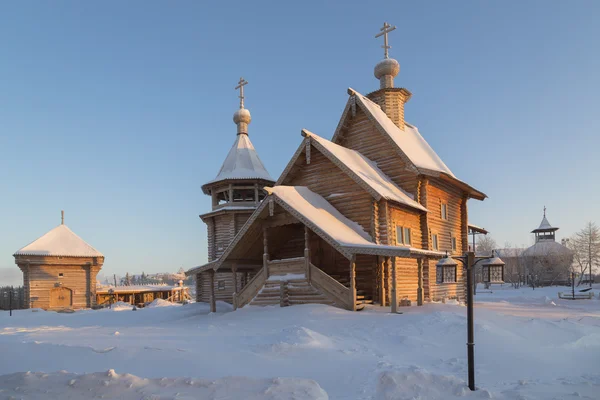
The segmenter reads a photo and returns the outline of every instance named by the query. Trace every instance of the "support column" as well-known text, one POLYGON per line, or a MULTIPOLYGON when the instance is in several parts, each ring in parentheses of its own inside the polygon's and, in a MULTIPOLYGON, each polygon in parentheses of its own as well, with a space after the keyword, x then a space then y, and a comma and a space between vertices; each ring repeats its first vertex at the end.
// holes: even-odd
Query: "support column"
POLYGON ((391 312, 393 313, 397 313, 397 295, 396 290, 397 292, 396 284, 397 286, 396 265, 396 257, 392 257, 392 283, 390 292, 391 294, 391 312))
POLYGON ((380 305, 385 307, 386 303, 386 299, 385 278, 385 266, 386 258, 384 257, 378 257, 378 268, 380 269, 379 278, 380 282, 379 283, 380 292, 379 296, 380 300, 380 305))
POLYGON ((307 226, 305 224, 304 228, 305 248, 304 247, 305 269, 305 274, 307 279, 310 284, 311 281, 311 271, 310 264, 311 266, 310 257, 310 239, 309 230, 307 226))
POLYGON ((237 279, 237 265, 233 264, 232 267, 233 288, 233 297, 232 301, 233 309, 236 310, 237 308, 237 294, 238 290, 237 279))
POLYGON ((418 267, 418 279, 417 300, 417 305, 422 307, 423 303, 423 259, 418 257, 417 261, 418 267))
POLYGON ((210 293, 210 311, 212 312, 216 312, 216 306, 215 291, 214 287, 215 281, 215 271, 210 269, 209 273, 210 293))
POLYGON ((355 264, 356 266, 355 259, 355 255, 352 255, 350 262, 350 296, 351 308, 350 308, 352 311, 356 311, 356 281, 355 264))
POLYGON ((267 228, 263 226, 263 267, 265 270, 267 278, 269 276, 268 265, 269 258, 268 249, 268 245, 267 228))
POLYGON ((259 201, 259 193, 258 184, 256 183, 255 182, 254 186, 255 202, 258 207, 259 201))

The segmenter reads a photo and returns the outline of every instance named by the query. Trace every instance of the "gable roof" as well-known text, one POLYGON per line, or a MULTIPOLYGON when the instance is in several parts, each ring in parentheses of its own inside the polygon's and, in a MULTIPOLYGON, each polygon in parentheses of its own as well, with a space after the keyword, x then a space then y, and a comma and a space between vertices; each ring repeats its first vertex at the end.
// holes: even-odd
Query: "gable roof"
POLYGON ((420 173, 428 175, 439 176, 450 180, 464 187, 470 194, 474 198, 482 200, 488 196, 458 179, 446 165, 421 135, 416 127, 406 122, 404 130, 400 129, 385 113, 380 106, 353 89, 349 87, 348 92, 351 96, 341 118, 333 138, 332 142, 336 142, 340 133, 344 126, 344 122, 347 117, 353 101, 363 110, 369 119, 374 123, 376 127, 390 142, 408 162, 412 166, 420 173))
POLYGON ((78 236, 65 225, 61 224, 36 240, 14 253, 14 256, 53 256, 76 257, 105 257, 98 251, 78 236))
POLYGON ((423 211, 427 211, 427 209, 413 199, 413 196, 404 191, 399 187, 386 175, 379 169, 375 163, 357 151, 343 147, 325 139, 303 128, 302 133, 306 138, 278 180, 276 185, 281 185, 290 172, 292 167, 302 152, 305 151, 307 140, 325 156, 374 197, 378 201, 382 198, 393 201, 403 205, 423 211))
POLYGON ((274 181, 264 166, 247 134, 238 134, 237 137, 216 177, 204 185, 203 188, 209 184, 224 180, 233 179, 261 179, 272 182, 274 181))
MULTIPOLYGON (((217 270, 224 262, 271 201, 275 202, 335 248, 343 255, 349 259, 354 254, 366 254, 403 257, 418 256, 441 257, 444 253, 437 251, 424 250, 403 246, 380 245, 372 241, 371 236, 357 223, 347 218, 321 196, 302 186, 278 186, 270 188, 265 186, 264 190, 269 194, 240 230, 218 260, 216 260, 213 268, 217 270)), ((205 271, 208 264, 189 270, 188 275, 205 271)))

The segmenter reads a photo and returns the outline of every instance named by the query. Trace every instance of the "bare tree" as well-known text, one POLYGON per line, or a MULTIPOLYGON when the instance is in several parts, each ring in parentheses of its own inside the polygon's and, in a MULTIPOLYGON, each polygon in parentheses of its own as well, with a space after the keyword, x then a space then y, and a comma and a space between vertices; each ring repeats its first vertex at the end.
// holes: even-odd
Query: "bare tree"
POLYGON ((476 247, 475 251, 477 256, 492 256, 492 250, 497 249, 497 244, 495 240, 488 235, 483 235, 485 236, 480 236, 476 243, 476 247))
POLYGON ((580 270, 580 274, 579 285, 583 279, 586 271, 589 277, 590 285, 592 285, 594 268, 600 265, 600 230, 596 224, 592 222, 588 222, 583 229, 576 233, 569 242, 571 248, 575 254, 575 261, 580 270))

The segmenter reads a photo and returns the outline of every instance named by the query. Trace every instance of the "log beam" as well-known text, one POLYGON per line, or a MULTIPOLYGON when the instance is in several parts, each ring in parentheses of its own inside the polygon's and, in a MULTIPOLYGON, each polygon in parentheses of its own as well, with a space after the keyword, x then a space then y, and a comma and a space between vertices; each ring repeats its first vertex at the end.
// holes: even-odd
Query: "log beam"
POLYGON ((355 260, 355 255, 352 255, 350 262, 350 303, 351 309, 352 311, 356 311, 356 301, 357 297, 356 290, 356 273, 355 269, 356 265, 355 260))
POLYGON ((215 287, 214 289, 215 281, 215 273, 214 269, 209 271, 210 291, 210 311, 214 313, 215 311, 216 313, 216 308, 215 287))

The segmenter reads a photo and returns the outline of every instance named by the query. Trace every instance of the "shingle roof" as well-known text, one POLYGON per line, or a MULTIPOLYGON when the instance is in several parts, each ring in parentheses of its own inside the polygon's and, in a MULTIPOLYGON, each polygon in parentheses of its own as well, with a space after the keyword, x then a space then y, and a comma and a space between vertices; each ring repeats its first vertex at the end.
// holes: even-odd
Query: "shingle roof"
POLYGON ((379 169, 375 163, 357 151, 340 146, 313 133, 306 130, 302 130, 304 135, 313 139, 328 152, 340 162, 344 164, 361 181, 367 185, 382 197, 426 212, 426 208, 414 200, 412 195, 408 194, 399 187, 386 175, 379 169))
POLYGON ((36 256, 54 256, 77 257, 105 257, 98 251, 78 236, 65 225, 61 224, 36 240, 14 253, 14 256, 21 256, 25 255, 36 256))
POLYGON ((274 181, 264 166, 247 134, 238 134, 236 140, 230 150, 219 172, 215 178, 206 184, 229 179, 261 179, 274 182, 274 181))

